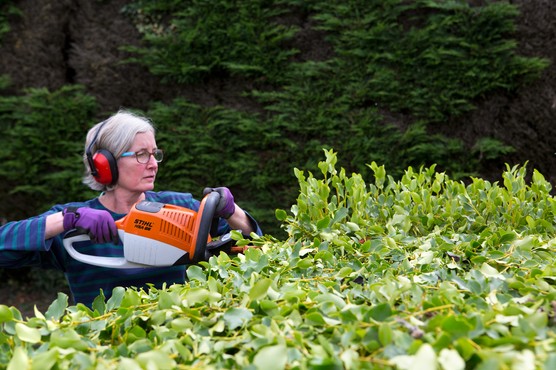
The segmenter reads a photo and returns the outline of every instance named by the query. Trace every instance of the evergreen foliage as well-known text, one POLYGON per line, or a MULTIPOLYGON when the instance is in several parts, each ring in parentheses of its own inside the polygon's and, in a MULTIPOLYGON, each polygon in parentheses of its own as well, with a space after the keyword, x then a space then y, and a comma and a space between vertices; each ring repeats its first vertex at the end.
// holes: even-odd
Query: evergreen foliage
POLYGON ((238 75, 275 81, 280 79, 281 71, 296 50, 284 47, 284 41, 290 40, 295 32, 295 27, 286 27, 271 21, 287 10, 274 5, 275 1, 263 0, 253 0, 245 2, 231 2, 227 0, 218 0, 166 1, 154 2, 141 0, 126 6, 124 11, 131 15, 142 32, 149 48, 128 47, 127 50, 136 52, 138 56, 129 60, 146 65, 153 74, 162 76, 164 80, 181 83, 196 82, 208 77, 238 75))
POLYGON ((9 18, 11 16, 17 16, 21 15, 21 14, 17 7, 13 4, 13 0, 0 0, 0 42, 4 35, 10 31, 9 18))
POLYGON ((66 86, 57 91, 51 92, 44 89, 29 89, 19 96, 0 97, 0 123, 3 134, 0 138, 0 176, 3 180, 0 184, 1 193, 5 195, 2 206, 2 215, 9 218, 14 217, 31 216, 46 210, 56 203, 63 203, 92 196, 81 182, 84 169, 82 159, 84 140, 84 134, 90 126, 97 107, 94 98, 84 93, 83 86, 66 86))
POLYGON ((187 102, 182 99, 178 99, 171 105, 155 104, 148 114, 153 120, 157 128, 157 139, 165 144, 164 150, 167 154, 168 160, 160 174, 160 179, 167 187, 179 189, 184 191, 188 188, 200 189, 211 181, 222 184, 227 183, 232 187, 241 186, 249 186, 247 180, 255 175, 258 162, 257 152, 260 147, 257 140, 263 130, 257 127, 257 122, 252 117, 240 112, 219 107, 201 107, 187 102), (230 161, 222 160, 230 157, 230 161))
POLYGON ((536 78, 547 62, 536 58, 525 58, 515 55, 516 44, 512 37, 517 8, 505 2, 494 2, 481 6, 472 6, 466 1, 439 1, 421 0, 408 2, 399 0, 380 1, 352 0, 333 2, 315 1, 311 8, 318 23, 317 28, 325 31, 337 54, 335 72, 357 104, 375 103, 390 110, 411 112, 416 119, 424 119, 429 123, 441 123, 447 119, 473 109, 475 99, 497 89, 512 90, 531 78, 536 78))

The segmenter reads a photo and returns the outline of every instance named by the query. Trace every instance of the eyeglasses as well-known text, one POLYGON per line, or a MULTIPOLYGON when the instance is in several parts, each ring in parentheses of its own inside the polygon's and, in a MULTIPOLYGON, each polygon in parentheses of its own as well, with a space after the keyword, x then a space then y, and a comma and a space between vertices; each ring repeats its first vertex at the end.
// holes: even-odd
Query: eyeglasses
POLYGON ((160 149, 155 149, 152 153, 146 152, 148 151, 130 152, 126 152, 122 153, 120 157, 124 157, 135 156, 138 163, 145 164, 149 162, 151 155, 153 156, 156 162, 161 162, 163 159, 163 151, 160 149))

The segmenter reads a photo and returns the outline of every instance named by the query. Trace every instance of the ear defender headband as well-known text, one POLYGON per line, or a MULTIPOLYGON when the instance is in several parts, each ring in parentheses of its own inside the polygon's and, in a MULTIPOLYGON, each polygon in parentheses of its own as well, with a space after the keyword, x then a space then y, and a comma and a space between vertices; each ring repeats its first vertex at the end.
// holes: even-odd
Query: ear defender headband
POLYGON ((96 142, 100 132, 108 120, 106 120, 101 123, 94 136, 91 142, 86 149, 86 156, 91 175, 95 178, 96 181, 104 185, 113 185, 117 183, 118 177, 118 173, 117 162, 113 154, 109 151, 105 149, 99 149, 92 155, 91 149, 96 142))

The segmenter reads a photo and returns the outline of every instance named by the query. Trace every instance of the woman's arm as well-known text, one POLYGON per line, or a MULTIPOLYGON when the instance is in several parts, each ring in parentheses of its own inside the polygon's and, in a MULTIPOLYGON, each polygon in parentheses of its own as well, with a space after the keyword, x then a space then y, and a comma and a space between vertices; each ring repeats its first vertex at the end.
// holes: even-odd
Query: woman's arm
POLYGON ((45 240, 44 235, 46 220, 46 215, 18 221, 12 221, 0 227, 0 267, 9 268, 14 268, 39 265, 41 262, 40 252, 44 252, 48 250, 50 246, 49 242, 45 240))
POLYGON ((235 211, 232 216, 227 219, 227 221, 231 228, 237 230, 241 230, 243 234, 247 235, 253 232, 257 232, 256 225, 253 225, 251 219, 247 215, 243 209, 241 209, 236 203, 235 207, 235 211))
POLYGON ((63 221, 64 216, 63 216, 62 212, 59 212, 48 215, 46 218, 45 229, 45 234, 44 238, 47 240, 63 232, 64 232, 63 221))

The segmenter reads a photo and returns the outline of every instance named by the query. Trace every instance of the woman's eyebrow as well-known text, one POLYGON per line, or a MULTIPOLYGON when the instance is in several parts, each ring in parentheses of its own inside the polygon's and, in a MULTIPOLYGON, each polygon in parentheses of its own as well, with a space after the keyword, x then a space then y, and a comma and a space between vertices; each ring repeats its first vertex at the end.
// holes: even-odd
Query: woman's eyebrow
MULTIPOLYGON (((140 149, 134 151, 135 152, 139 153, 140 152, 144 151, 148 151, 148 148, 146 147, 143 147, 139 148, 140 149)), ((157 146, 153 147, 153 151, 159 149, 156 147, 157 146)), ((130 149, 130 151, 133 151, 133 150, 130 149)))

